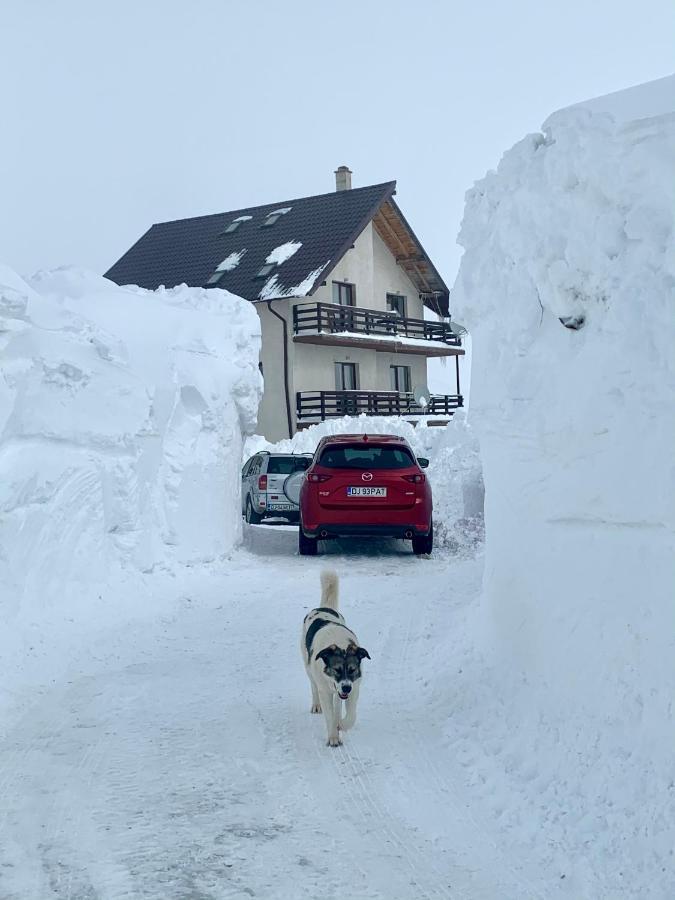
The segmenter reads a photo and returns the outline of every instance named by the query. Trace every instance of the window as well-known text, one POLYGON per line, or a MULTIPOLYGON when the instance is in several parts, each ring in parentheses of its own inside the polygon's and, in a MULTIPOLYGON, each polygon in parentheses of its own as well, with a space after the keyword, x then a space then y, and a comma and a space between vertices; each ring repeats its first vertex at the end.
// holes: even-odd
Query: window
POLYGON ((341 391, 358 390, 357 366, 355 363, 339 362, 335 364, 336 390, 341 391))
POLYGON ((220 235, 229 234, 234 233, 243 223, 252 219, 252 216, 248 215, 242 215, 231 221, 224 230, 220 232, 220 235))
POLYGON ((390 367, 391 385, 392 390, 396 391, 409 393, 411 390, 411 370, 409 366, 403 366, 395 365, 390 367))
POLYGON ((286 457, 270 457, 267 470, 268 474, 291 474, 297 471, 305 471, 309 466, 311 462, 311 457, 291 456, 286 457))
POLYGON ((406 300, 405 296, 396 294, 387 293, 386 298, 386 303, 388 311, 395 313, 401 316, 405 316, 406 300))
POLYGON ((266 277, 276 268, 276 264, 272 263, 273 264, 265 263, 261 268, 255 277, 258 278, 266 277))
POLYGON ((333 282, 332 285, 333 303, 344 306, 355 306, 355 289, 353 284, 338 282, 333 282))
POLYGON ((400 469, 407 468, 415 464, 408 451, 401 447, 380 446, 374 445, 366 447, 362 445, 354 446, 328 446, 323 452, 319 461, 320 466, 329 468, 367 470, 400 469))
POLYGON ((277 222, 280 217, 291 211, 291 207, 286 207, 270 212, 266 217, 261 226, 262 227, 269 227, 273 225, 277 222))
POLYGON ((212 285, 217 283, 224 276, 225 272, 223 271, 216 270, 211 276, 206 283, 206 285, 212 285))

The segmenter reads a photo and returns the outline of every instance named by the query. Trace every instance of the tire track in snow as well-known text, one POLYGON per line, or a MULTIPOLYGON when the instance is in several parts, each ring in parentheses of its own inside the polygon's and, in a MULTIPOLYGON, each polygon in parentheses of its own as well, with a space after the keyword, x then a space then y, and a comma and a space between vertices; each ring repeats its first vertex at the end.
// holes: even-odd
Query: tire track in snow
MULTIPOLYGON (((419 732, 409 717, 403 716, 400 708, 391 703, 388 692, 384 691, 391 714, 405 727, 406 739, 412 746, 417 771, 426 770, 429 776, 428 783, 433 784, 449 798, 455 819, 461 823, 465 831, 467 824, 475 837, 476 846, 486 845, 495 869, 502 873, 508 873, 512 900, 524 900, 529 897, 539 900, 550 900, 550 889, 544 893, 544 888, 535 884, 521 871, 516 869, 498 847, 487 822, 481 821, 470 805, 461 798, 455 782, 450 780, 433 759, 424 740, 420 739, 419 732)), ((410 607, 401 647, 401 669, 408 671, 412 644, 413 623, 427 621, 427 613, 431 599, 430 594, 424 594, 421 607, 410 607)), ((394 647, 389 646, 389 659, 398 658, 394 647)), ((388 642, 395 643, 390 629, 388 642)), ((506 900, 505 894, 499 900, 506 900)))

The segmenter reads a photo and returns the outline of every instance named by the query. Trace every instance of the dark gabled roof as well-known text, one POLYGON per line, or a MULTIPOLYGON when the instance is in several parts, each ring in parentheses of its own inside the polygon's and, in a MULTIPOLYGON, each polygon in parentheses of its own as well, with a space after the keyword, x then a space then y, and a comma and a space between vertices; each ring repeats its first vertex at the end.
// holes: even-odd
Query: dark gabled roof
POLYGON ((219 265, 230 256, 236 262, 215 285, 249 300, 310 296, 337 264, 371 220, 408 276, 419 290, 428 307, 447 316, 448 289, 393 200, 396 181, 366 187, 339 191, 217 214, 154 224, 104 275, 119 285, 132 284, 149 289, 175 286, 182 283, 192 286, 205 286, 219 265), (271 252, 289 242, 300 243, 300 247, 266 277, 257 277, 271 252), (262 225, 271 212, 288 209, 269 228, 262 225), (235 232, 225 233, 227 227, 238 218, 244 219, 235 232))
POLYGON ((303 296, 311 294, 323 279, 319 277, 334 267, 380 207, 395 191, 395 181, 384 184, 285 201, 212 215, 154 224, 104 275, 118 284, 134 284, 148 289, 185 283, 190 286, 204 286, 220 263, 233 253, 245 250, 237 266, 226 273, 217 285, 249 300, 257 300, 269 278, 256 278, 267 257, 275 248, 288 242, 301 242, 302 246, 272 274, 277 279, 271 290, 272 296, 303 296), (268 227, 260 227, 271 212, 289 207, 289 211, 268 227), (223 234, 229 223, 242 216, 251 216, 232 233, 223 234), (313 283, 306 285, 311 273, 316 273, 313 283), (300 285, 307 289, 292 293, 300 285))

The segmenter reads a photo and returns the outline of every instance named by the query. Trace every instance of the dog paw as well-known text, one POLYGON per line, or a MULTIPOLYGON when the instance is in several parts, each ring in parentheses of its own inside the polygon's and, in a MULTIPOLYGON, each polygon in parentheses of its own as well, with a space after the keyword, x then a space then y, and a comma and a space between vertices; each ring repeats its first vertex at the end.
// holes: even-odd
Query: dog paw
POLYGON ((313 704, 311 707, 310 712, 313 714, 320 714, 322 713, 322 709, 320 705, 321 704, 313 704))
POLYGON ((339 736, 335 735, 336 736, 330 736, 327 741, 327 746, 332 747, 337 747, 342 745, 342 741, 339 736))

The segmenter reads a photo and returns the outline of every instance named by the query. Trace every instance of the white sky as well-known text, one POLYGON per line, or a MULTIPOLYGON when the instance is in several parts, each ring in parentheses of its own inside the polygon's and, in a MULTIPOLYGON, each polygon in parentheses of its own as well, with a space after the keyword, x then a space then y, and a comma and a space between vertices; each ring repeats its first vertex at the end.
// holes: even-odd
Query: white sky
POLYGON ((674 68, 675 6, 671 0, 446 0, 331 2, 295 0, 2 0, 0 7, 0 198, 0 259, 24 273, 69 262, 103 272, 154 222, 238 208, 333 190, 336 166, 347 163, 354 171, 354 187, 397 178, 397 200, 447 282, 452 284, 460 254, 455 244, 466 189, 499 161, 501 153, 560 106, 672 73, 674 68))

